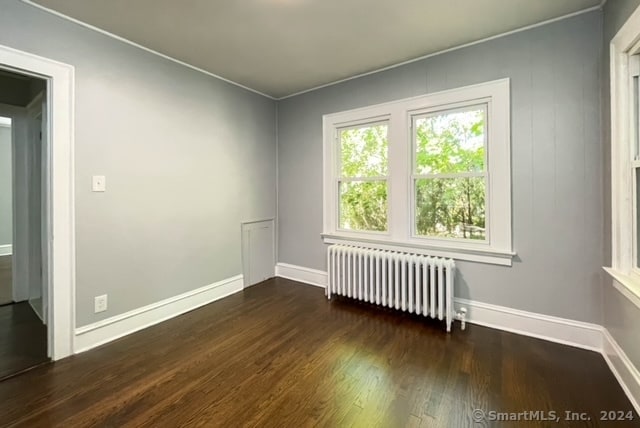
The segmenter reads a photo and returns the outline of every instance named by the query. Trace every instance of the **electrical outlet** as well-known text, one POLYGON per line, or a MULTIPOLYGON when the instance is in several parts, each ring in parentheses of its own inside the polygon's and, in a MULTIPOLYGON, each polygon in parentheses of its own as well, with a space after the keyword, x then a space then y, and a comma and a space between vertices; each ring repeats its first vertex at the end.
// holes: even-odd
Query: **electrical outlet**
POLYGON ((103 312, 107 310, 107 295, 103 295, 99 296, 96 296, 94 300, 94 312, 96 313, 103 312))
POLYGON ((106 190, 106 177, 104 176, 93 176, 92 179, 92 191, 95 192, 105 192, 106 190))

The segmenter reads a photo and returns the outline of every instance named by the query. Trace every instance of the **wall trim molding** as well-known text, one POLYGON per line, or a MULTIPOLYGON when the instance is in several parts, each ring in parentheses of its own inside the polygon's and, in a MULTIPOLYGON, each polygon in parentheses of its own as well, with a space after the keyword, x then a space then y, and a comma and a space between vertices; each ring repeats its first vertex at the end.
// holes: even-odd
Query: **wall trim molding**
POLYGON ((493 40, 553 23, 594 11, 602 9, 607 0, 603 0, 600 4, 570 13, 484 38, 438 51, 432 53, 352 76, 323 84, 279 97, 275 97, 198 67, 154 50, 122 37, 37 3, 32 0, 21 0, 23 3, 102 34, 106 36, 138 48, 191 69, 210 76, 275 101, 282 100, 342 83, 351 80, 382 72, 450 52, 493 40))
POLYGON ((23 3, 51 14, 68 21, 96 32, 126 44, 130 45, 188 68, 215 78, 235 86, 262 96, 272 100, 277 100, 277 98, 261 92, 257 90, 218 75, 198 67, 177 59, 144 46, 120 36, 74 18, 52 9, 39 4, 31 0, 21 0, 23 3))
POLYGON ((145 306, 84 326, 75 329, 74 353, 80 353, 170 319, 243 290, 243 275, 240 274, 191 291, 145 306))
POLYGON ((575 347, 600 352, 602 348, 602 326, 594 324, 536 313, 460 298, 454 298, 454 307, 467 307, 467 322, 487 327, 575 347))
MULTIPOLYGON (((580 348, 600 352, 602 348, 602 327, 598 325, 530 312, 455 297, 454 304, 456 308, 464 306, 468 309, 467 322, 488 327, 580 348)), ((327 281, 327 272, 285 263, 276 263, 276 276, 320 287, 326 287, 327 281)))
POLYGON ((640 414, 640 371, 635 367, 626 354, 607 329, 603 329, 603 348, 601 352, 610 369, 616 378, 638 414, 640 414))
POLYGON ((13 247, 12 244, 8 244, 4 245, 0 245, 0 256, 7 256, 12 255, 13 251, 13 247))
POLYGON ((294 265, 285 263, 277 263, 275 269, 276 276, 296 281, 307 284, 325 288, 327 284, 327 273, 323 271, 318 270, 294 265))
POLYGON ((448 48, 425 55, 366 72, 303 90, 277 98, 275 100, 282 100, 346 82, 352 80, 378 73, 444 54, 487 42, 504 37, 521 32, 533 29, 577 16, 587 13, 602 9, 606 0, 602 3, 588 8, 543 21, 502 33, 448 48))
MULTIPOLYGON (((610 369, 637 412, 640 413, 640 372, 629 359, 607 329, 599 325, 520 310, 459 298, 454 298, 454 307, 467 307, 467 322, 487 327, 597 352, 602 354, 610 369)), ((276 276, 320 287, 326 287, 327 281, 327 272, 279 262, 276 266, 276 276)))

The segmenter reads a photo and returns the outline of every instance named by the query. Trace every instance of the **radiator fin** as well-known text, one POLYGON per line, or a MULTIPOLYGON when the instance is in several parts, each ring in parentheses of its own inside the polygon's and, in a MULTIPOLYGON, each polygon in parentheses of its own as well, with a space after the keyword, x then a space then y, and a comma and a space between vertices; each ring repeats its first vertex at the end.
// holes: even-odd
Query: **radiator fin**
POLYGON ((379 305, 446 321, 447 331, 450 331, 453 318, 453 285, 455 274, 455 264, 453 260, 410 253, 367 248, 342 244, 329 246, 327 256, 328 274, 327 296, 330 300, 332 295, 339 295, 379 305))

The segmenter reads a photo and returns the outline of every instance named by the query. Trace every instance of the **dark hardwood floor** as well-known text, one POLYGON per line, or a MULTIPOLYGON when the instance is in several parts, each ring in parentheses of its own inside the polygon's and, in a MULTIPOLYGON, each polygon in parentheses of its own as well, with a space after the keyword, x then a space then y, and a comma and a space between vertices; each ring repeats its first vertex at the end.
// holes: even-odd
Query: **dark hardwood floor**
POLYGON ((12 287, 12 255, 6 255, 4 256, 0 256, 0 305, 11 303, 13 298, 12 287))
MULTIPOLYGON (((0 306, 0 379, 43 363, 49 360, 47 356, 47 329, 27 302, 18 303, 0 306)), ((3 415, 0 411, 0 422, 3 415)))
MULTIPOLYGON (((55 427, 174 427, 183 426, 224 427, 248 426, 265 427, 452 427, 485 426, 495 427, 610 426, 599 420, 601 411, 614 410, 629 412, 632 407, 600 354, 472 325, 462 333, 457 322, 453 334, 446 334, 441 323, 344 300, 326 300, 321 289, 278 278, 89 352, 38 368, 0 383, 0 426, 55 427), (585 412, 591 421, 473 422, 473 410, 477 408, 489 412, 555 411, 563 418, 565 411, 585 412)), ((638 416, 633 412, 634 421, 622 421, 613 426, 640 426, 638 416)))

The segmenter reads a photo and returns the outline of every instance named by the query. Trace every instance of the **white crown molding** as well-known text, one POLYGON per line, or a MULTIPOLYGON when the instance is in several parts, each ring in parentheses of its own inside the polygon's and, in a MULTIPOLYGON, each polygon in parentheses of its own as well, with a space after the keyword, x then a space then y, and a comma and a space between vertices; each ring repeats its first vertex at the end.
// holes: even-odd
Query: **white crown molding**
POLYGON ((125 43, 179 64, 241 88, 260 95, 272 100, 282 100, 345 82, 351 80, 385 71, 415 62, 496 39, 528 30, 580 15, 586 13, 602 9, 607 0, 604 0, 598 5, 533 24, 474 41, 449 48, 366 72, 317 86, 280 97, 275 97, 203 69, 154 50, 122 37, 36 3, 31 0, 19 0, 24 3, 57 16, 84 27, 98 32, 104 35, 125 43))
POLYGON ((75 329, 75 340, 74 353, 80 353, 172 318, 243 290, 243 275, 238 275, 152 304, 75 329))
POLYGON ((114 39, 145 51, 199 72, 215 78, 243 89, 257 94, 272 100, 277 100, 277 98, 216 74, 203 69, 180 60, 159 52, 117 35, 59 12, 36 3, 31 0, 19 0, 28 5, 34 7, 76 24, 97 32, 114 39))
POLYGON ((345 78, 293 93, 282 97, 276 98, 278 100, 282 100, 346 82, 352 80, 393 69, 399 67, 440 55, 469 47, 525 31, 567 19, 601 9, 604 4, 605 0, 602 4, 543 21, 506 32, 442 50, 401 62, 345 78))

